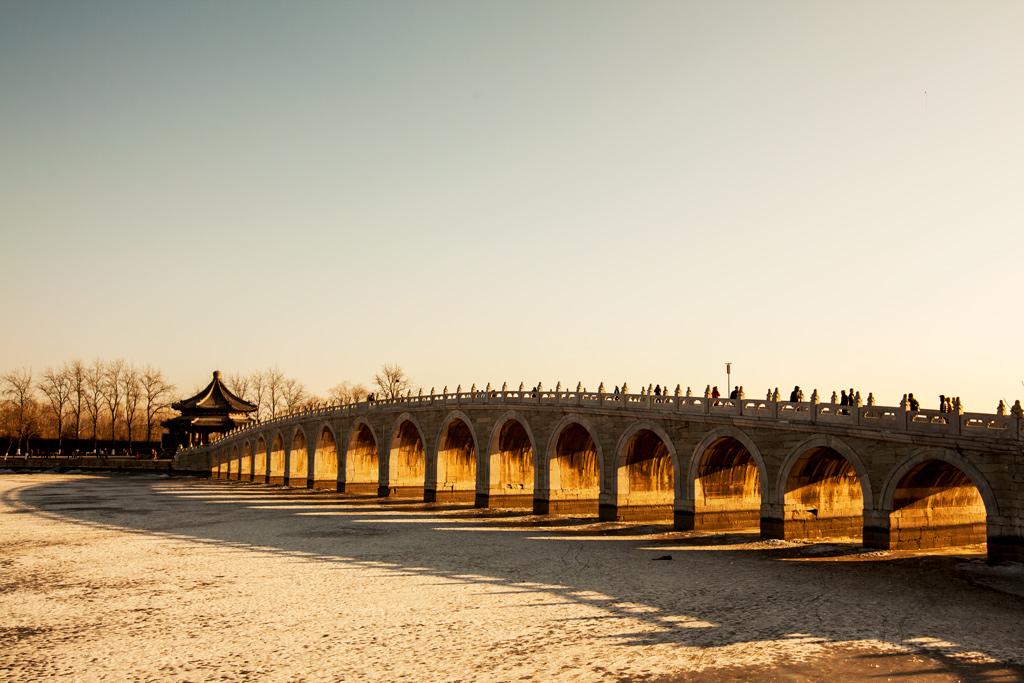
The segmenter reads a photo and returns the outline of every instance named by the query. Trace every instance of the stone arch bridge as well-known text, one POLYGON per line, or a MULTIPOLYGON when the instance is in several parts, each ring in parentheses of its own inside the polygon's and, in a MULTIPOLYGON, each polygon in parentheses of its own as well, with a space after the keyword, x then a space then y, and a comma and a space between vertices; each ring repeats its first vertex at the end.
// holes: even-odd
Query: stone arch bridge
POLYGON ((878 406, 842 406, 830 403, 595 393, 580 391, 512 391, 502 390, 397 398, 319 409, 280 417, 230 432, 209 445, 177 452, 177 468, 210 472, 213 477, 489 507, 529 507, 537 514, 569 514, 627 521, 674 521, 675 528, 717 530, 758 528, 766 538, 860 537, 867 547, 890 549, 924 548, 986 543, 990 559, 1024 559, 1024 420, 1016 415, 961 414, 878 406))

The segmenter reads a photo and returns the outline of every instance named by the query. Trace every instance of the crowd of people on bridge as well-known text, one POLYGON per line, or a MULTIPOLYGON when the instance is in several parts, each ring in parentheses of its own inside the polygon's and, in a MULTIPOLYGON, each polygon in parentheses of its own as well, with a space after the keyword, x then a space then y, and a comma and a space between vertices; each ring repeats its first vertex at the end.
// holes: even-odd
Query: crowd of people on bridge
MULTIPOLYGON (((831 403, 837 403, 841 407, 839 413, 844 415, 849 414, 849 408, 862 406, 861 393, 851 387, 842 390, 837 394, 833 390, 831 403)), ((943 394, 939 396, 939 413, 961 414, 964 412, 960 397, 947 396, 943 394)), ((641 389, 641 395, 653 395, 655 402, 661 402, 663 396, 669 396, 669 386, 657 385, 641 389)), ((912 392, 904 394, 899 406, 906 410, 917 411, 921 409, 920 402, 912 392)), ((720 405, 721 394, 719 386, 709 386, 704 396, 713 400, 713 405, 720 405)), ((790 394, 789 401, 795 403, 805 402, 805 395, 800 386, 796 385, 790 394)), ((729 399, 742 401, 745 397, 743 385, 738 385, 729 392, 729 399)), ((614 400, 618 401, 621 394, 628 394, 628 385, 624 383, 621 390, 617 384, 613 390, 614 400)), ((1019 399, 1010 410, 1010 414, 1019 417, 1024 417, 1019 399)), ((779 402, 780 398, 778 387, 773 391, 769 389, 766 400, 779 402)), ((1007 415, 1007 404, 1000 399, 996 414, 1007 415)), ((531 391, 531 396, 536 397, 542 386, 539 382, 531 391)), ((373 402, 378 399, 373 392, 366 396, 366 402, 373 402)), ((869 394, 867 401, 868 406, 875 405, 873 394, 869 394)), ((815 389, 810 402, 818 402, 818 392, 815 389)), ((692 396, 691 391, 687 389, 686 396, 692 396)), ((678 386, 676 392, 678 396, 680 391, 678 386)))

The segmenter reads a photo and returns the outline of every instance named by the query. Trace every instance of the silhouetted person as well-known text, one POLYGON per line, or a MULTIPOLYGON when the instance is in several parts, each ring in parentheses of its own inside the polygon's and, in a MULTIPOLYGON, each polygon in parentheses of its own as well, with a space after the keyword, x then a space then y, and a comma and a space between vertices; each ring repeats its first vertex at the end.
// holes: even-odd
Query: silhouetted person
POLYGON ((739 397, 739 388, 738 386, 732 390, 729 397, 731 399, 738 399, 739 397))
POLYGON ((797 385, 791 393, 790 398, 790 402, 798 402, 802 401, 803 395, 802 391, 801 391, 799 386, 797 385))
POLYGON ((656 385, 656 386, 654 390, 654 395, 656 396, 660 396, 661 394, 661 390, 660 385, 656 385))
POLYGON ((849 405, 849 399, 845 390, 841 390, 840 405, 845 406, 849 405))
POLYGON ((712 398, 716 399, 720 397, 720 393, 717 386, 714 386, 712 390, 712 398))
POLYGON ((939 412, 943 413, 947 412, 946 407, 946 397, 943 395, 939 395, 939 412))
POLYGON ((908 406, 910 410, 914 411, 918 411, 920 408, 920 404, 918 400, 914 397, 913 393, 908 393, 908 406))

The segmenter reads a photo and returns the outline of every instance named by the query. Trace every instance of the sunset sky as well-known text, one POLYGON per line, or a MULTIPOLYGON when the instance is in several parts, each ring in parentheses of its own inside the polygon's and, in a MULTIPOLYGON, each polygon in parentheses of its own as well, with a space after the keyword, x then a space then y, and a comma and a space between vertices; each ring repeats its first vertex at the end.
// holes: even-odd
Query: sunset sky
POLYGON ((98 357, 154 364, 188 393, 215 370, 244 373, 274 365, 321 395, 341 380, 368 383, 382 362, 399 362, 423 388, 476 384, 615 385, 726 386, 725 361, 751 397, 773 388, 830 391, 852 386, 890 406, 909 390, 931 408, 941 393, 961 396, 968 412, 994 412, 998 400, 1024 398, 1024 282, 1024 2, 558 2, 19 2, 0 1, 0 372, 98 357))

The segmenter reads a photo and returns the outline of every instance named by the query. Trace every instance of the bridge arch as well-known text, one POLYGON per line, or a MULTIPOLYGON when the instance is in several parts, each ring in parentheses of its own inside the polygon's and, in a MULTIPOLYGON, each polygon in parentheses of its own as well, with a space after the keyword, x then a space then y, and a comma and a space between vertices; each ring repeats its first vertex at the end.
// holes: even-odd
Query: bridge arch
POLYGON ((442 424, 436 439, 437 448, 427 464, 428 469, 427 473, 428 489, 425 493, 426 499, 442 502, 474 503, 476 495, 479 451, 475 432, 471 419, 459 410, 449 412, 442 424))
POLYGON ((252 481, 253 477, 253 467, 252 450, 250 442, 247 438, 243 443, 241 451, 240 468, 240 479, 246 481, 252 481))
POLYGON ((308 454, 308 443, 305 432, 302 426, 296 425, 293 430, 287 456, 287 486, 307 487, 309 463, 308 454))
POLYGON ((389 443, 387 466, 387 486, 381 488, 380 494, 386 496, 413 497, 420 498, 424 496, 426 468, 426 441, 423 430, 416 419, 412 414, 405 412, 398 416, 394 422, 389 443))
POLYGON ((287 478, 287 463, 283 436, 279 430, 275 430, 271 443, 270 456, 269 460, 270 464, 269 483, 275 485, 284 485, 287 478))
POLYGON ((685 482, 686 506, 693 505, 693 522, 688 528, 711 530, 758 527, 763 510, 767 510, 769 502, 769 479, 766 464, 756 444, 743 430, 726 424, 711 430, 696 446, 691 457, 685 482))
MULTIPOLYGON (((628 521, 653 521, 673 518, 675 501, 679 496, 681 478, 678 456, 672 440, 661 425, 649 420, 639 420, 632 423, 622 434, 616 448, 614 473, 610 481, 610 493, 615 499, 614 519, 628 521)), ((609 517, 608 512, 602 511, 602 517, 609 517)))
POLYGON ((489 437, 486 468, 481 479, 486 488, 484 492, 478 489, 478 506, 513 508, 532 508, 534 503, 535 485, 537 469, 536 462, 536 441, 528 420, 516 411, 507 411, 498 417, 489 437))
POLYGON ((783 517, 771 520, 767 535, 783 538, 862 537, 866 514, 874 509, 874 497, 869 474, 859 455, 847 444, 840 439, 827 435, 816 435, 803 440, 789 452, 781 467, 772 500, 773 506, 783 517))
POLYGON ((338 449, 334 429, 325 421, 320 424, 317 432, 318 436, 314 453, 313 472, 313 488, 337 490, 338 474, 338 449))
POLYGON ((254 456, 254 463, 253 473, 254 481, 265 482, 267 474, 267 460, 268 454, 266 448, 266 440, 262 434, 257 437, 254 456))
POLYGON ((359 418, 350 429, 344 460, 344 467, 338 467, 344 478, 339 481, 339 489, 349 493, 377 495, 381 481, 379 461, 379 441, 371 424, 364 418, 359 418))
POLYGON ((916 451, 902 460, 888 475, 882 490, 879 512, 888 516, 888 534, 881 534, 882 539, 871 539, 870 546, 891 549, 922 549, 986 543, 988 520, 999 516, 999 509, 995 495, 986 477, 971 463, 954 451, 944 448, 925 447, 916 451))
POLYGON ((570 414, 556 424, 539 464, 540 495, 536 497, 535 512, 541 513, 598 515, 601 492, 606 488, 604 484, 605 458, 599 433, 590 421, 580 414, 570 414))

